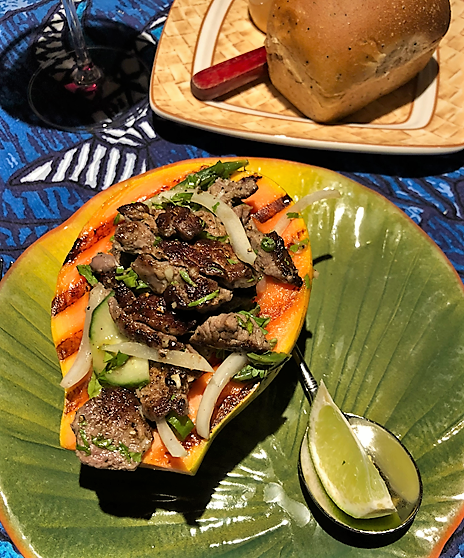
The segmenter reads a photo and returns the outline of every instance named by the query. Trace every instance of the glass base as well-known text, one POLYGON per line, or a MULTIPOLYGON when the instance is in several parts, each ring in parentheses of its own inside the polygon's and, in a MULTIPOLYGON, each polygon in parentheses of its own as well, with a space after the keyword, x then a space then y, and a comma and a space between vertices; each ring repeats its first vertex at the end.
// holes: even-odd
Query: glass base
POLYGON ((139 57, 134 53, 107 47, 93 47, 88 50, 93 62, 102 72, 103 77, 95 82, 78 85, 74 77, 78 71, 73 52, 69 52, 42 65, 31 78, 28 89, 28 101, 35 114, 48 126, 69 131, 89 131, 103 129, 123 123, 131 108, 147 100, 150 77, 150 71, 139 57))

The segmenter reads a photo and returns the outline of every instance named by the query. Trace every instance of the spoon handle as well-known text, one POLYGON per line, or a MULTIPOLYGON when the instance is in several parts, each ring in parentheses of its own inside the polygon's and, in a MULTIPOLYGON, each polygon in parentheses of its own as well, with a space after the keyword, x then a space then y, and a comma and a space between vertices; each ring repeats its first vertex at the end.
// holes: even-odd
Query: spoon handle
POLYGON ((310 403, 312 403, 318 389, 318 385, 315 379, 312 375, 298 346, 296 344, 293 350, 292 355, 296 362, 300 370, 300 378, 303 389, 307 398, 310 403))

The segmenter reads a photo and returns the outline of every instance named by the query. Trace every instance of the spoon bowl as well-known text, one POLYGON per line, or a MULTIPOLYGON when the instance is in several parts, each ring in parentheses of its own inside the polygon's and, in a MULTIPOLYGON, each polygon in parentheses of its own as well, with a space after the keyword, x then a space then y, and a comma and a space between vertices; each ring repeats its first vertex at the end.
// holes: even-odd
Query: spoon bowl
MULTIPOLYGON (((327 532, 346 543, 358 546, 380 546, 390 543, 404 535, 412 523, 419 509, 422 498, 422 484, 419 471, 412 456, 396 436, 378 423, 356 415, 344 413, 360 442, 380 472, 386 484, 398 512, 384 517, 372 519, 356 519, 343 512, 332 500, 325 491, 312 462, 306 432, 301 445, 299 463, 299 471, 302 484, 310 500, 309 504, 316 519, 327 532)), ((317 383, 308 368, 299 349, 295 348, 293 356, 299 367, 302 387, 311 404, 317 390, 317 383)))

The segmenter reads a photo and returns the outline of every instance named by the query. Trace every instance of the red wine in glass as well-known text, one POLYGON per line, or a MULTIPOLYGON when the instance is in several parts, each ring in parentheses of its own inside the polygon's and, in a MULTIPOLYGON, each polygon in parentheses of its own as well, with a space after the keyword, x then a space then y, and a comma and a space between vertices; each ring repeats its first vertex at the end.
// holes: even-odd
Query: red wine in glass
POLYGON ((73 50, 65 55, 53 56, 39 67, 30 80, 28 88, 28 102, 42 125, 70 131, 89 131, 117 126, 123 124, 131 110, 146 102, 150 75, 150 71, 141 58, 133 51, 104 46, 87 46, 73 0, 62 0, 68 26, 70 40, 73 50))

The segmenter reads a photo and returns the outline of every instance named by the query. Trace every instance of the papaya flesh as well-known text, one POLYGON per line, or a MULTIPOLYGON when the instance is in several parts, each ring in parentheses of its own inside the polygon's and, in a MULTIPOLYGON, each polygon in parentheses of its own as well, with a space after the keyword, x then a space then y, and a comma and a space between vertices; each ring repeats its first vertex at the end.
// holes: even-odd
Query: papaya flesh
MULTIPOLYGON (((52 306, 51 329, 63 377, 67 374, 75 359, 81 340, 90 286, 77 270, 77 265, 88 264, 97 253, 110 251, 119 207, 135 201, 146 201, 162 191, 172 188, 188 175, 215 164, 218 159, 195 159, 159 168, 117 184, 91 200, 92 205, 100 195, 103 201, 80 232, 59 273, 52 306)), ((313 275, 311 250, 306 227, 302 218, 291 219, 282 236, 286 246, 299 246, 298 250, 289 252, 303 282, 301 288, 266 277, 265 288, 259 291, 255 299, 260 308, 260 316, 270 317, 270 323, 266 326, 268 339, 278 339, 273 351, 290 355, 303 325, 308 306, 313 275)), ((260 394, 279 372, 281 366, 277 366, 261 381, 246 382, 230 381, 223 390, 213 413, 210 438, 204 440, 193 430, 182 443, 188 454, 185 458, 171 457, 154 428, 152 446, 143 456, 140 465, 194 475, 209 447, 220 430, 260 394)), ((258 190, 245 201, 251 208, 251 214, 258 229, 265 233, 272 231, 279 218, 288 211, 292 203, 286 192, 269 177, 261 176, 257 180, 258 190)), ((76 440, 71 427, 76 411, 89 399, 87 388, 92 370, 76 385, 65 391, 60 431, 60 443, 63 448, 75 450, 76 440)), ((189 416, 194 423, 202 395, 212 374, 206 373, 192 383, 188 396, 189 416)), ((250 163, 245 171, 235 172, 230 178, 235 181, 247 174, 259 174, 250 163)))

